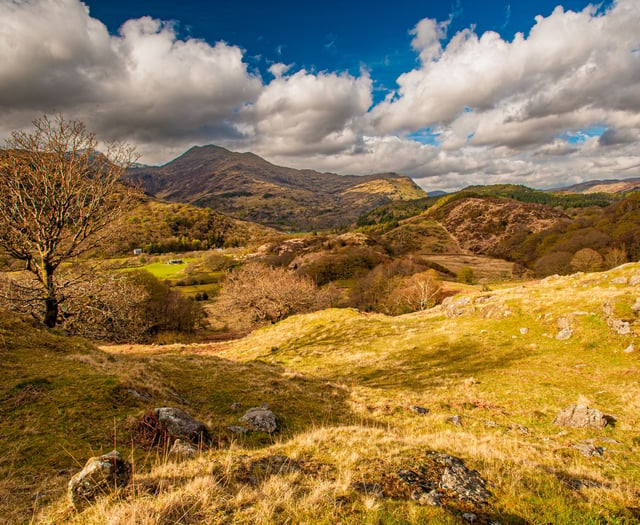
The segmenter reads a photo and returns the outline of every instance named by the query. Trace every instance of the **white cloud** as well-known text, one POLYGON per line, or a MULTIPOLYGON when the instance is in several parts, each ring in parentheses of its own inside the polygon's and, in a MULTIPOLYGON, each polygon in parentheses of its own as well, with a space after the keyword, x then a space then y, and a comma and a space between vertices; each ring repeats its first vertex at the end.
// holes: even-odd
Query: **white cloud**
POLYGON ((365 72, 357 78, 347 74, 324 73, 312 74, 303 69, 289 76, 277 77, 264 87, 254 106, 248 109, 254 122, 257 136, 257 148, 268 151, 270 155, 285 154, 296 156, 316 152, 328 153, 348 149, 358 137, 352 128, 353 120, 365 114, 372 102, 371 91, 371 80, 365 72))
POLYGON ((475 183, 513 182, 548 187, 587 178, 613 178, 640 174, 640 4, 635 0, 619 0, 604 13, 589 7, 577 13, 557 8, 548 17, 537 17, 530 31, 507 41, 494 32, 478 34, 470 27, 446 39, 450 21, 420 20, 411 32, 411 47, 420 59, 415 68, 399 76, 397 91, 372 108, 373 81, 365 70, 358 75, 336 72, 312 72, 279 62, 268 68, 274 78, 266 81, 248 68, 243 51, 234 44, 178 38, 172 24, 147 17, 127 21, 116 35, 110 35, 102 22, 91 17, 86 6, 78 0, 0 1, 0 135, 27 126, 34 117, 57 111, 84 120, 102 136, 135 142, 147 162, 166 161, 194 144, 215 143, 240 150, 252 150, 279 164, 345 173, 406 172, 428 188, 452 189, 475 183), (439 146, 421 144, 409 138, 411 133, 437 130, 439 146), (573 143, 565 133, 595 127, 605 130, 600 138, 587 136, 573 143))
POLYGON ((0 18, 3 22, 0 34, 0 113, 9 124, 47 112, 64 112, 85 120, 103 135, 141 142, 166 141, 184 138, 192 140, 200 135, 224 137, 233 131, 234 112, 241 106, 256 98, 262 86, 261 80, 248 72, 241 49, 219 42, 212 46, 197 39, 179 40, 172 25, 148 17, 127 21, 116 36, 110 36, 102 23, 89 16, 88 9, 76 0, 36 0, 28 2, 0 2, 0 18))

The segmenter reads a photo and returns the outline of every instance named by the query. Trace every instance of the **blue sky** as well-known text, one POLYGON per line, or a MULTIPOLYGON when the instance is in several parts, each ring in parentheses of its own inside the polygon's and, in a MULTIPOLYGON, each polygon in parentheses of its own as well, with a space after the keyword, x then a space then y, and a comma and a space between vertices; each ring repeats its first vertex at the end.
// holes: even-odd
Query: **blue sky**
POLYGON ((195 144, 217 144, 236 151, 252 151, 279 165, 349 174, 395 171, 409 175, 426 189, 457 189, 471 184, 516 183, 545 188, 595 179, 627 178, 640 175, 640 1, 614 0, 593 4, 580 0, 553 1, 351 2, 328 0, 320 3, 273 1, 207 2, 60 0, 0 1, 0 137, 27 126, 42 113, 58 113, 83 120, 104 140, 123 140, 135 145, 144 163, 165 163, 195 144))
MULTIPOLYGON (((197 1, 177 2, 169 0, 137 1, 85 1, 92 15, 104 22, 112 33, 117 33, 121 25, 129 19, 145 16, 174 21, 179 38, 201 38, 212 44, 220 40, 239 46, 245 50, 247 63, 268 78, 268 66, 275 62, 282 62, 312 71, 347 71, 356 76, 363 66, 370 71, 376 92, 373 100, 382 99, 387 91, 395 88, 395 79, 416 65, 416 54, 412 51, 410 30, 424 17, 451 21, 448 32, 449 37, 465 28, 474 26, 477 32, 495 31, 507 40, 512 40, 516 32, 528 33, 537 15, 548 16, 558 4, 558 0, 518 1, 473 0, 437 1, 402 1, 391 3, 378 0, 353 2, 332 0, 319 2, 281 1, 261 1, 217 2, 197 1)), ((590 2, 583 0, 566 0, 559 3, 567 10, 583 10, 590 2)), ((601 8, 611 4, 605 1, 601 8)))

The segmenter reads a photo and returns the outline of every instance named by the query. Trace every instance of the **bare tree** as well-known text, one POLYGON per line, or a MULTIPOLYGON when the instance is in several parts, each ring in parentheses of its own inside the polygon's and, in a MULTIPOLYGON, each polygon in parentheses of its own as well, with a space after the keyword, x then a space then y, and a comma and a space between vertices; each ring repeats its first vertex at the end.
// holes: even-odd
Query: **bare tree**
POLYGON ((109 225, 121 215, 130 200, 131 191, 121 184, 121 178, 133 159, 133 149, 120 143, 111 143, 104 146, 102 153, 97 150, 96 135, 88 131, 82 122, 65 120, 61 115, 51 121, 47 116, 34 121, 34 131, 14 131, 6 142, 6 149, 0 153, 0 246, 8 255, 25 263, 25 270, 33 275, 37 300, 43 304, 42 319, 46 326, 53 327, 58 323, 59 303, 64 300, 65 283, 55 278, 60 265, 97 246, 103 241, 109 225))
POLYGON ((602 268, 603 258, 597 251, 591 248, 583 248, 575 253, 571 260, 570 265, 574 270, 584 272, 592 272, 600 270, 602 268))
POLYGON ((219 296, 217 303, 218 309, 228 316, 235 317, 240 324, 251 324, 265 322, 275 323, 295 313, 305 313, 329 307, 336 299, 334 288, 318 288, 311 278, 298 275, 286 269, 269 267, 259 263, 248 263, 240 268, 230 272, 219 296))

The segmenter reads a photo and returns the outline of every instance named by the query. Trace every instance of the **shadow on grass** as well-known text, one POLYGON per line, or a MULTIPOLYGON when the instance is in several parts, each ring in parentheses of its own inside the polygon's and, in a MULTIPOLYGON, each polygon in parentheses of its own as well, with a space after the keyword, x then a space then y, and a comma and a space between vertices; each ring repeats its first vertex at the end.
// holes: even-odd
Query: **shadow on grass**
POLYGON ((134 441, 132 421, 153 407, 172 406, 186 410, 191 416, 204 422, 215 440, 223 444, 233 440, 249 448, 259 448, 322 425, 352 424, 355 419, 348 406, 349 389, 320 380, 291 373, 276 365, 258 362, 241 363, 216 357, 185 354, 145 355, 112 355, 84 345, 76 351, 55 352, 51 347, 69 348, 69 338, 44 335, 41 347, 35 340, 24 346, 11 345, 7 359, 11 366, 3 368, 0 389, 0 477, 0 514, 13 524, 30 520, 36 504, 41 505, 40 493, 47 493, 47 502, 61 496, 70 477, 79 470, 88 458, 117 448, 126 456, 134 453, 137 468, 156 460, 149 452, 141 449, 134 441), (250 408, 268 403, 278 420, 281 429, 274 435, 257 432, 238 437, 226 428, 232 425, 242 425, 238 419, 250 408))
POLYGON ((422 348, 412 347, 395 355, 399 360, 380 363, 375 365, 352 366, 347 370, 338 370, 335 378, 344 380, 348 378, 368 387, 390 389, 423 390, 427 388, 439 387, 450 383, 452 378, 467 378, 502 369, 507 369, 528 356, 527 350, 519 348, 507 351, 498 348, 494 351, 479 343, 471 341, 456 343, 442 343, 422 348))

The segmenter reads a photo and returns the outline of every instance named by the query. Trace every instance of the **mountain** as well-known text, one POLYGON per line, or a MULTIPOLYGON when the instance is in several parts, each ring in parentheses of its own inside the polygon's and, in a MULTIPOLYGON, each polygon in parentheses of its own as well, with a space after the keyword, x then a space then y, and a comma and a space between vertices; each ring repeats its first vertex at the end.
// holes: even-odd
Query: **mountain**
POLYGON ((565 214, 549 206, 533 203, 525 203, 511 199, 492 197, 469 197, 451 202, 440 208, 427 212, 430 216, 437 219, 455 238, 462 248, 470 253, 505 257, 510 255, 509 250, 503 250, 514 239, 523 240, 529 236, 551 228, 567 217, 565 214))
POLYGON ((179 157, 160 167, 135 167, 129 170, 129 177, 155 197, 174 202, 190 203, 202 207, 208 207, 234 217, 284 229, 309 230, 346 226, 355 222, 361 214, 390 201, 416 199, 427 195, 410 178, 396 173, 387 173, 365 176, 348 176, 282 167, 272 164, 252 153, 236 153, 220 147, 210 145, 192 148, 179 157))
POLYGON ((640 177, 636 177, 622 180, 617 179, 607 180, 594 180, 566 187, 548 190, 552 192, 575 193, 587 194, 598 193, 624 193, 640 189, 640 177))

